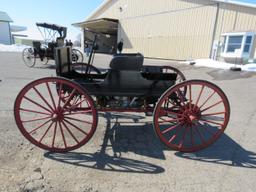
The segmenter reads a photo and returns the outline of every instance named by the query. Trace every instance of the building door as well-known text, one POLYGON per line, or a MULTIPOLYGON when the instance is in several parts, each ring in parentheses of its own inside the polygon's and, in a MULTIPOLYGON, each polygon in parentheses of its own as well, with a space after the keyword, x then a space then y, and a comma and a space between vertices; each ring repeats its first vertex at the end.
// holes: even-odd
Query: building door
POLYGON ((94 40, 96 34, 96 43, 98 48, 96 51, 96 53, 99 53, 112 54, 116 53, 117 41, 117 32, 116 30, 116 34, 110 33, 112 34, 105 33, 101 33, 99 34, 88 30, 84 30, 84 44, 85 48, 87 48, 91 46, 94 40))
POLYGON ((96 36, 97 41, 96 41, 98 49, 96 51, 97 53, 101 53, 112 54, 116 53, 117 42, 118 26, 118 20, 115 19, 105 18, 95 20, 91 20, 84 22, 76 24, 76 25, 81 27, 82 29, 83 27, 83 41, 84 49, 91 45, 96 35, 97 37, 96 36))

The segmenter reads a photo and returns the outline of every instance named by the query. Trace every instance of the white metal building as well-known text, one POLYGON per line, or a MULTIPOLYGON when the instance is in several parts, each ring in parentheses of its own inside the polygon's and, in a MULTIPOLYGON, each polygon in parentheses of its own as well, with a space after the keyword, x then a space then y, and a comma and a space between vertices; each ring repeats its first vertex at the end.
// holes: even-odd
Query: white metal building
POLYGON ((11 21, 12 23, 13 21, 6 12, 4 12, 0 11, 0 44, 4 44, 8 45, 16 43, 15 42, 15 37, 26 37, 26 35, 20 34, 18 33, 27 30, 27 27, 14 25, 10 25, 11 21))
POLYGON ((10 22, 13 22, 11 18, 9 17, 7 13, 0 11, 0 43, 2 44, 6 44, 8 45, 12 43, 11 31, 10 26, 10 22))
POLYGON ((124 41, 124 48, 123 52, 141 52, 147 57, 168 59, 183 60, 201 58, 217 58, 221 57, 227 60, 238 59, 243 63, 256 58, 255 48, 256 46, 256 4, 238 3, 240 2, 225 0, 124 0, 105 0, 102 5, 95 10, 85 21, 73 25, 80 26, 84 31, 83 36, 85 41, 90 36, 86 29, 110 34, 101 47, 106 47, 101 52, 110 52, 122 38, 124 41))

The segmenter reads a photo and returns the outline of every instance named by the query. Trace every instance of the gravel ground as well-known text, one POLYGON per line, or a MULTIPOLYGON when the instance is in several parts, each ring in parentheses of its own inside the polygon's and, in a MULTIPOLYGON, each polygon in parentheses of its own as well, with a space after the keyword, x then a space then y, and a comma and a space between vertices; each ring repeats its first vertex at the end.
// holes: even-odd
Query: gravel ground
MULTIPOLYGON (((152 125, 152 117, 146 117, 142 114, 136 113, 103 113, 99 115, 99 122, 96 132, 89 143, 77 150, 64 154, 52 153, 39 149, 28 142, 20 133, 14 121, 13 110, 14 101, 19 91, 29 82, 40 77, 55 76, 55 72, 53 62, 45 66, 38 64, 33 68, 28 68, 23 64, 20 53, 10 53, 0 52, 0 147, 0 191, 7 192, 14 192, 18 191, 25 192, 35 191, 42 192, 100 192, 153 191, 177 191, 186 192, 200 191, 211 192, 215 191, 222 192, 255 191, 256 185, 256 143, 255 139, 256 131, 255 127, 256 121, 256 107, 255 103, 256 93, 255 85, 256 77, 254 73, 244 72, 235 72, 206 68, 197 68, 186 65, 178 65, 172 62, 172 66, 177 66, 185 75, 189 79, 197 78, 212 81, 222 88, 228 97, 231 105, 231 117, 226 131, 218 141, 207 149, 194 153, 181 153, 167 149, 156 137, 152 125)), ((99 54, 95 59, 96 66, 105 68, 111 58, 99 54)), ((169 64, 171 61, 163 61, 146 59, 145 64, 169 64)))

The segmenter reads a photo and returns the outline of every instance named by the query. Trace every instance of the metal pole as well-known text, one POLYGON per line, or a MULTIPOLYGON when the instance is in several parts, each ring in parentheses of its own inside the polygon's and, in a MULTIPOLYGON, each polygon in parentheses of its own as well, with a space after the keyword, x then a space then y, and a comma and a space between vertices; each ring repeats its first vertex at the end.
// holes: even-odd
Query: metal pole
POLYGON ((92 46, 91 51, 89 57, 88 63, 88 67, 86 68, 86 72, 85 73, 87 74, 89 70, 90 67, 89 67, 91 64, 91 62, 94 50, 94 46, 96 45, 97 35, 98 34, 95 34, 92 46))

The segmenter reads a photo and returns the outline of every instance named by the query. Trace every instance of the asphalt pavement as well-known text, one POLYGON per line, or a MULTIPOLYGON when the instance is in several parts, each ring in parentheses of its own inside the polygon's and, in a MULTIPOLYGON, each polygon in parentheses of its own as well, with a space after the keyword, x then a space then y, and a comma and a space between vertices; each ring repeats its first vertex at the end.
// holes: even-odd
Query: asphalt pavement
MULTIPOLYGON (((15 123, 13 113, 14 102, 18 93, 26 84, 41 77, 56 76, 54 62, 52 61, 45 65, 38 63, 32 69, 25 66, 19 53, 0 52, 0 187, 0 191, 6 192, 21 191, 47 191, 104 192, 153 191, 169 192, 173 191, 206 192, 254 192, 256 187, 256 116, 256 91, 255 87, 256 79, 256 73, 244 72, 238 72, 191 66, 165 60, 145 59, 145 64, 152 65, 170 65, 175 66, 183 72, 187 79, 202 79, 210 81, 218 85, 225 93, 229 100, 231 108, 231 114, 229 123, 224 133, 218 141, 206 149, 193 153, 183 153, 167 149, 155 135, 152 124, 152 118, 139 113, 100 113, 98 126, 95 134, 89 143, 77 150, 62 154, 49 153, 30 144, 20 133, 15 123)), ((99 68, 107 68, 111 57, 102 55, 96 55, 94 63, 99 68)))

